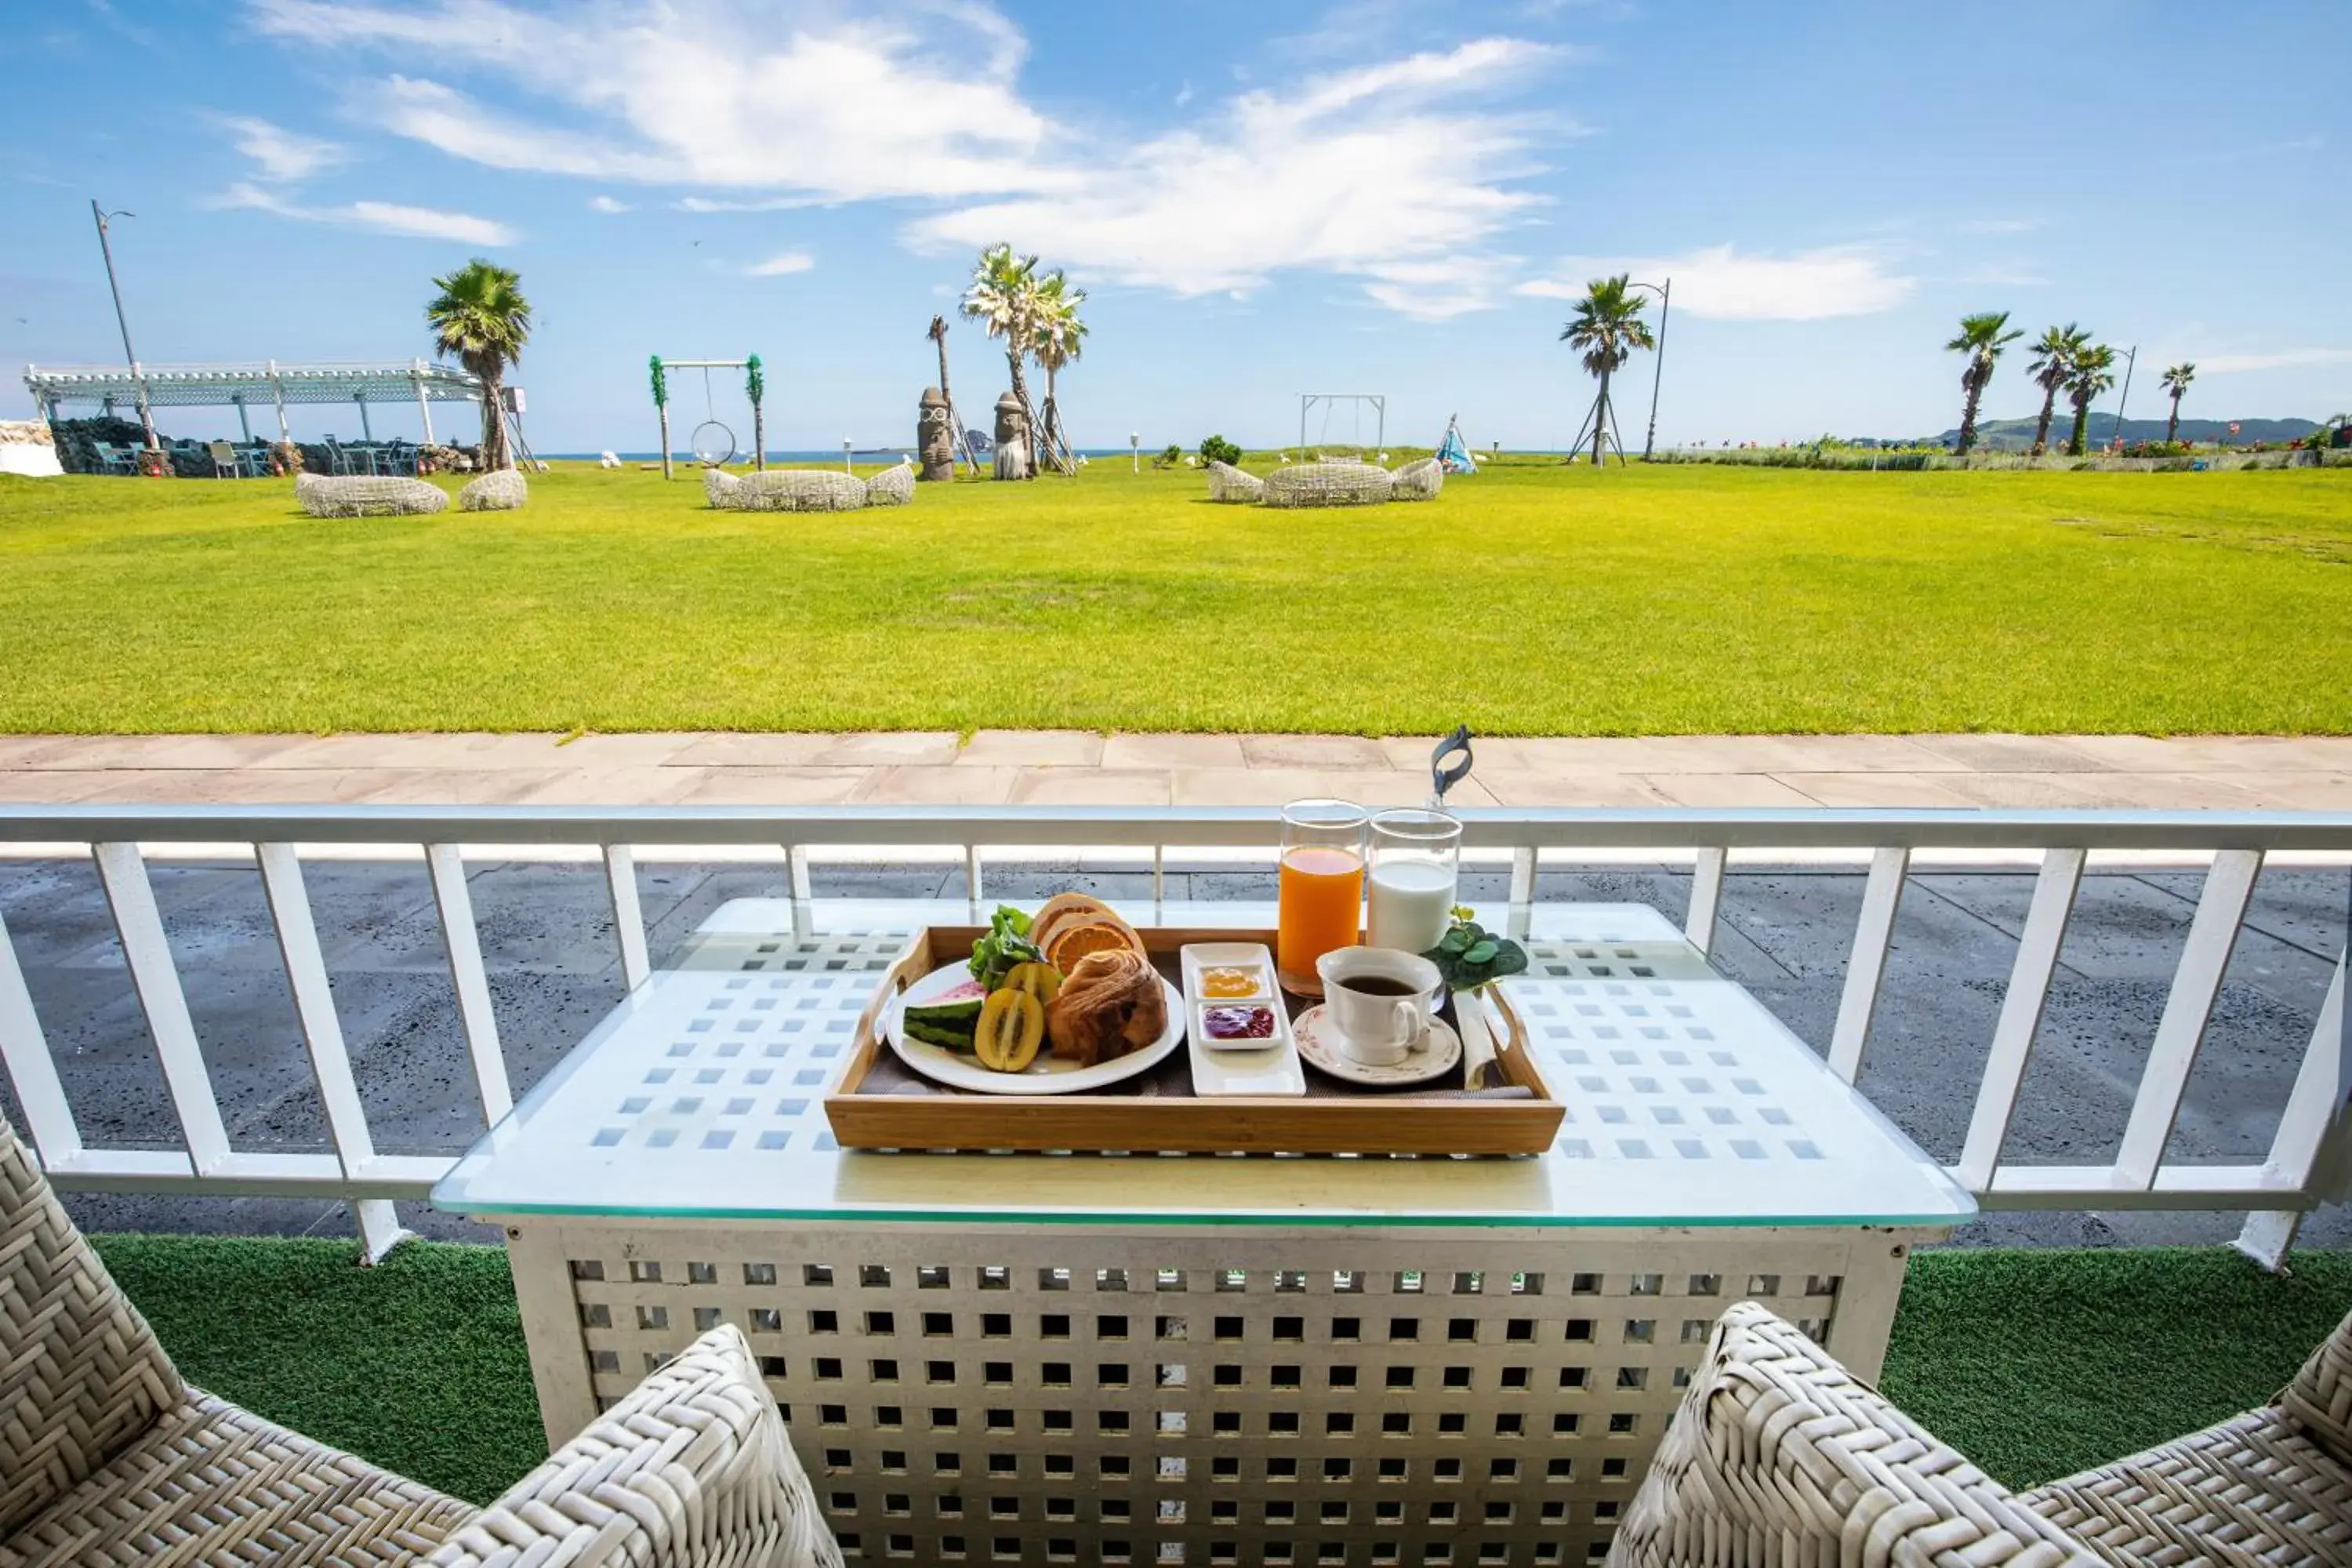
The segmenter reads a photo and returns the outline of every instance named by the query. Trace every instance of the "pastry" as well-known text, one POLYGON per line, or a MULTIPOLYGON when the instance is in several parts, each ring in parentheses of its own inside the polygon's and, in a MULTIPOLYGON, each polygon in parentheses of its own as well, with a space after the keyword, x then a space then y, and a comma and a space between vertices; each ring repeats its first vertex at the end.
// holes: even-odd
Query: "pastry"
POLYGON ((1084 1068, 1116 1058, 1154 1043, 1165 1031, 1168 1021, 1164 987, 1158 974, 1139 953, 1122 947, 1087 952, 1065 971, 1062 988, 1046 1008, 1047 1028, 1055 1057, 1084 1068))

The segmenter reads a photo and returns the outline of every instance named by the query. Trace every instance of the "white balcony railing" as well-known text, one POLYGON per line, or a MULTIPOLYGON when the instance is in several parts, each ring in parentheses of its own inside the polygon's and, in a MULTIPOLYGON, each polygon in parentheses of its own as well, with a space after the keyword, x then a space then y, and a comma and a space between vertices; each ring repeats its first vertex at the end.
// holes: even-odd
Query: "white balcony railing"
MULTIPOLYGON (((821 929, 824 910, 812 891, 811 856, 920 850, 961 859, 974 915, 983 907, 986 859, 1107 847, 1148 857, 1158 906, 1170 851, 1221 850, 1271 858, 1279 819, 1268 810, 1080 808, 56 807, 0 807, 0 859, 88 847, 102 885, 183 1132, 178 1151, 92 1145, 78 1125, 5 923, 0 925, 0 1048, 35 1146, 59 1187, 107 1191, 330 1196, 350 1202, 373 1252, 399 1236, 393 1203, 424 1197, 454 1157, 378 1152, 357 1088, 304 885, 301 849, 379 847, 425 860, 485 1124, 513 1103, 466 878, 467 853, 504 861, 602 855, 624 978, 632 988, 647 979, 649 957, 636 881, 636 854, 756 847, 784 856, 796 932, 821 929), (333 1152, 239 1150, 230 1142, 148 875, 148 849, 250 854, 258 865, 333 1152)), ((1905 879, 1916 851, 2033 856, 2040 871, 1953 1173, 1986 1208, 2251 1210, 2240 1247, 2275 1266, 2305 1211, 2344 1195, 2352 1163, 2346 1103, 2352 1068, 2345 1016, 2346 964, 2341 953, 2265 1157, 2256 1163, 2169 1161, 2166 1152, 2257 877, 2270 855, 2352 857, 2352 815, 2271 813, 1571 810, 1464 812, 1467 847, 1508 858, 1507 924, 1523 934, 1535 920, 1538 864, 1633 850, 1692 866, 1685 933, 1703 951, 1712 945, 1731 851, 1751 860, 1834 851, 1867 856, 1869 868, 1827 1058, 1849 1083, 1863 1071, 1905 879), (2201 858, 2210 867, 2114 1159, 2105 1164, 2022 1163, 2003 1155, 2087 857, 2105 852, 2201 858)))

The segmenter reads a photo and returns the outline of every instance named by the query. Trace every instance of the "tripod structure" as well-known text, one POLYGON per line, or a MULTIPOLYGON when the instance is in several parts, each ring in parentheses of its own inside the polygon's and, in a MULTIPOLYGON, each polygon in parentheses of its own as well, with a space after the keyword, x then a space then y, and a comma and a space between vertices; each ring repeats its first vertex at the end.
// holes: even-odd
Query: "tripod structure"
POLYGON ((1598 428, 1601 457, 1604 461, 1609 448, 1614 447, 1619 463, 1623 466, 1627 461, 1608 385, 1605 380, 1580 426, 1566 460, 1572 463, 1578 455, 1585 450, 1598 428))

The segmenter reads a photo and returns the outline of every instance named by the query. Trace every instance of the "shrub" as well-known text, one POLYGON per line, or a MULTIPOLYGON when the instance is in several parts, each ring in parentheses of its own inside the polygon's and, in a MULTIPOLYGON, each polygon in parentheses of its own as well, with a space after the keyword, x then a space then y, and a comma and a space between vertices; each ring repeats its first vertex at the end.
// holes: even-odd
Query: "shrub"
POLYGON ((1213 434, 1201 441, 1198 455, 1204 463, 1217 461, 1238 466, 1243 457, 1242 448, 1236 444, 1227 440, 1220 435, 1213 434))

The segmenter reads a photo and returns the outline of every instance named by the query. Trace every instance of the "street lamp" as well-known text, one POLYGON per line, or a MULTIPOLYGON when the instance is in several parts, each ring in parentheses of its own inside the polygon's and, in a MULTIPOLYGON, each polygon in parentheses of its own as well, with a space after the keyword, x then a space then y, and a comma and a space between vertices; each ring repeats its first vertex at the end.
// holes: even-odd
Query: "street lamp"
POLYGON ((1654 372, 1653 402, 1645 437, 1644 462, 1651 460, 1653 455, 1657 415, 1659 384, 1662 379, 1663 357, 1671 297, 1671 277, 1662 285, 1631 281, 1629 288, 1649 289, 1659 294, 1662 305, 1654 372))
POLYGON ((845 473, 855 475, 852 461, 853 442, 851 438, 845 437, 842 443, 845 459, 845 473))
POLYGON ((139 408, 146 447, 152 451, 159 447, 146 382, 132 347, 111 255, 109 230, 109 217, 137 216, 128 211, 106 212, 93 197, 91 205, 128 363, 135 381, 139 408))
POLYGON ((1139 433, 1130 433, 1131 468, 1133 472, 1139 474, 1139 433))

